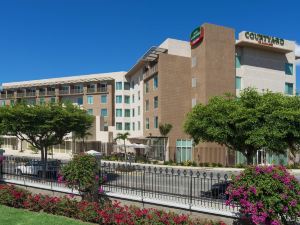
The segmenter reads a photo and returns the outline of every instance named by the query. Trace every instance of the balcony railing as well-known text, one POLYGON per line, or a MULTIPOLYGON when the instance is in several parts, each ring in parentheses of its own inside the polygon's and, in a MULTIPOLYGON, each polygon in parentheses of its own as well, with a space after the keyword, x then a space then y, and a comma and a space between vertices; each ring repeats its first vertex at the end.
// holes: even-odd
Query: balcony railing
POLYGON ((36 96, 36 92, 27 92, 26 95, 26 97, 35 97, 36 96))
POLYGON ((0 97, 1 99, 5 99, 6 97, 6 93, 0 93, 0 97))
POLYGON ((7 93, 6 98, 14 98, 14 93, 7 93))
POLYGON ((46 91, 39 91, 39 96, 46 96, 46 91))
POLYGON ((154 74, 158 72, 158 64, 155 64, 155 65, 151 67, 145 72, 144 73, 143 78, 144 76, 144 80, 145 79, 154 74))
POLYGON ((25 93, 23 92, 18 92, 17 95, 17 97, 25 97, 25 93))
POLYGON ((97 92, 107 92, 107 87, 98 87, 97 90, 97 92))
POLYGON ((87 88, 87 93, 95 93, 97 89, 95 87, 93 88, 87 88))
POLYGON ((83 89, 71 89, 70 92, 70 94, 82 94, 83 93, 83 89))
POLYGON ((62 95, 70 94, 70 90, 59 90, 59 94, 62 95))
POLYGON ((50 96, 54 96, 55 94, 55 90, 48 90, 46 95, 50 96))

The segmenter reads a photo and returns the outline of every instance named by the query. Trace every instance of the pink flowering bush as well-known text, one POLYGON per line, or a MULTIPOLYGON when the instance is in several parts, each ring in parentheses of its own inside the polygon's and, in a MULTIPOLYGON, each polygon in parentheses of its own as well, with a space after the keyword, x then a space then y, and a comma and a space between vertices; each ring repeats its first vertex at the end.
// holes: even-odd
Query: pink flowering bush
POLYGON ((75 155, 73 159, 66 165, 62 169, 62 174, 58 176, 58 182, 60 183, 65 182, 68 187, 78 190, 81 194, 83 198, 91 200, 95 200, 99 190, 99 194, 102 194, 103 190, 100 185, 103 184, 105 178, 100 178, 98 174, 99 170, 97 162, 95 157, 91 155, 85 154, 81 154, 79 155, 75 155))
POLYGON ((247 167, 240 175, 233 178, 233 183, 228 187, 227 192, 229 194, 229 198, 226 203, 229 205, 235 205, 237 202, 240 206, 240 212, 245 215, 250 217, 254 224, 267 225, 275 225, 288 224, 288 220, 292 220, 300 216, 300 183, 282 166, 258 166, 254 167, 247 167))

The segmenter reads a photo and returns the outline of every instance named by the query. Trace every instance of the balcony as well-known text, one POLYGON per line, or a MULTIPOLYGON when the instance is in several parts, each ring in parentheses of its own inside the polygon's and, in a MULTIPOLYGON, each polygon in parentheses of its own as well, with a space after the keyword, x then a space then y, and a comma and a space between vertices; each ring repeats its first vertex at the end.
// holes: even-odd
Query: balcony
POLYGON ((62 95, 66 95, 70 94, 70 90, 68 89, 66 90, 59 90, 59 94, 62 95))
POLYGON ((6 97, 6 93, 0 93, 0 99, 5 99, 6 97))
POLYGON ((70 94, 83 94, 83 89, 71 89, 70 92, 70 94))
POLYGON ((46 96, 46 91, 39 91, 39 96, 46 96))
POLYGON ((146 71, 145 71, 143 75, 143 79, 146 79, 155 74, 158 73, 158 64, 156 63, 155 65, 151 67, 146 71))
POLYGON ((99 93, 103 92, 107 92, 107 86, 103 87, 99 87, 97 88, 97 92, 101 92, 99 93))
POLYGON ((97 92, 97 90, 94 86, 94 88, 87 88, 87 93, 93 93, 97 92))
POLYGON ((6 98, 14 98, 14 93, 7 93, 6 98))
POLYGON ((17 97, 21 98, 25 97, 25 92, 17 92, 17 97))
POLYGON ((48 96, 55 96, 56 95, 55 90, 48 90, 46 94, 48 96))
POLYGON ((24 96, 29 97, 35 97, 36 96, 36 92, 26 92, 26 95, 24 96))

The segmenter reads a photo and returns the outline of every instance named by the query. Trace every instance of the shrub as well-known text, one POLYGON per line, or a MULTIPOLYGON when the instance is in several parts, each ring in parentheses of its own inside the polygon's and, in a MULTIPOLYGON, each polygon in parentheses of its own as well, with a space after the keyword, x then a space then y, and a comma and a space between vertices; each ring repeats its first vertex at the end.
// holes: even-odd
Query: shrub
POLYGON ((294 176, 290 175, 286 169, 282 166, 258 166, 254 167, 247 167, 240 175, 233 178, 233 184, 229 186, 227 192, 229 195, 229 199, 226 203, 231 205, 237 202, 241 207, 240 212, 250 217, 254 224, 270 224, 272 225, 287 224, 287 220, 300 216, 300 185, 294 176))
POLYGON ((223 164, 221 163, 217 163, 217 167, 223 167, 223 164))
POLYGON ((66 181, 67 186, 71 188, 79 191, 83 198, 90 198, 94 199, 97 194, 97 187, 103 183, 103 179, 99 177, 99 170, 97 162, 95 157, 91 155, 85 154, 81 154, 79 155, 75 155, 73 159, 66 165, 62 169, 62 176, 59 176, 59 181, 66 181))
POLYGON ((247 166, 245 164, 239 163, 240 164, 236 164, 235 167, 238 168, 245 168, 247 166))
POLYGON ((206 167, 210 167, 210 163, 206 162, 202 164, 204 165, 202 166, 206 167))
POLYGON ((20 188, 14 187, 16 186, 0 185, 0 204, 17 208, 19 208, 23 206, 23 203, 29 193, 29 192, 26 191, 20 188))

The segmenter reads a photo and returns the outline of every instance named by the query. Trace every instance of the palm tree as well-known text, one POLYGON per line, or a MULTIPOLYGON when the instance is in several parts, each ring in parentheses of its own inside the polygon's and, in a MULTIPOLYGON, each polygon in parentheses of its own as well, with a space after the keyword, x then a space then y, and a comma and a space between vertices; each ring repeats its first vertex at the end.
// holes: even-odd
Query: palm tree
POLYGON ((126 145, 125 143, 129 136, 130 136, 129 132, 124 132, 126 133, 118 133, 116 139, 115 137, 115 141, 119 140, 123 140, 125 155, 125 163, 127 166, 127 158, 126 145))
POLYGON ((163 124, 160 124, 159 126, 159 130, 161 135, 164 139, 164 162, 166 159, 166 144, 165 140, 168 139, 167 135, 168 135, 172 128, 172 125, 167 123, 163 124))
POLYGON ((91 133, 85 130, 86 131, 79 132, 75 132, 74 141, 75 143, 75 139, 81 139, 82 141, 82 146, 84 149, 84 153, 87 149, 85 148, 87 147, 85 143, 85 141, 87 137, 92 135, 91 133))

